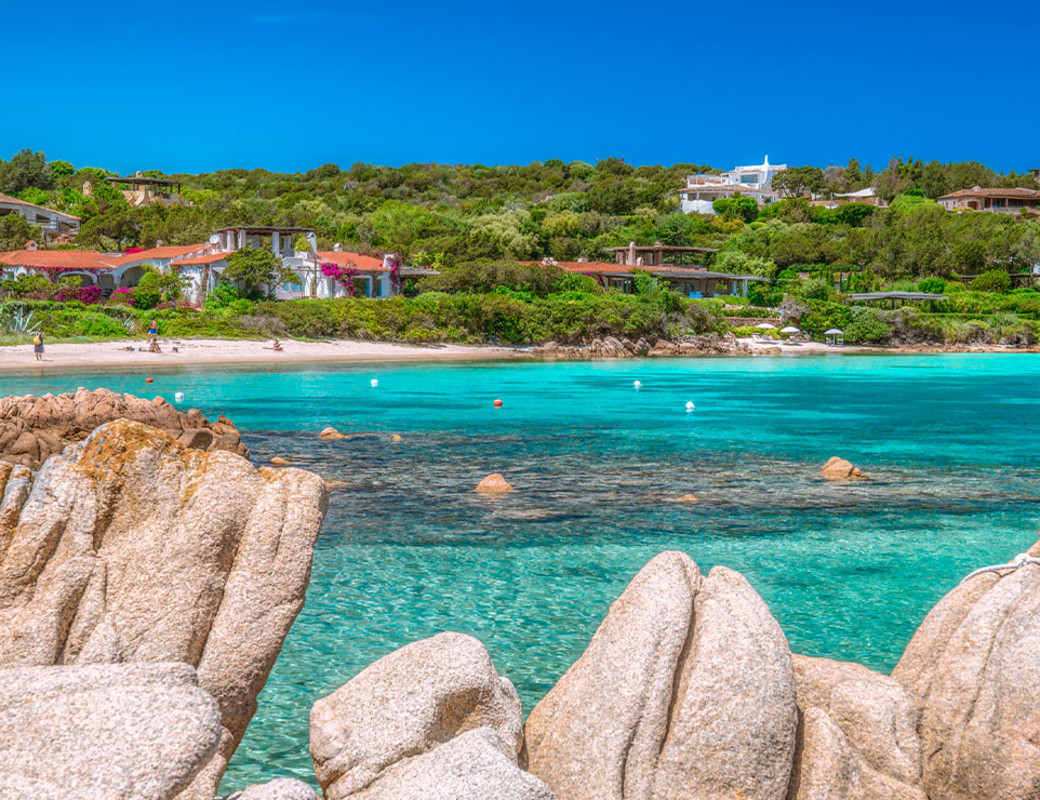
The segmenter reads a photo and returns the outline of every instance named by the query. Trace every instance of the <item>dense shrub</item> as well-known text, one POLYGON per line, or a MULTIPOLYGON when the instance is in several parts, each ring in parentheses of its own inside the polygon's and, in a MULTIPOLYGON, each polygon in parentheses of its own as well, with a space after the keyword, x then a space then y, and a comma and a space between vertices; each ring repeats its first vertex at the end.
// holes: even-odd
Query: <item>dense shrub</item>
POLYGON ((855 343, 881 343, 890 335, 891 327, 884 319, 881 312, 873 308, 857 308, 850 322, 843 328, 845 341, 855 343))
POLYGON ((980 275, 969 283, 971 290, 978 292, 1007 293, 1010 289, 1011 283, 1009 274, 1003 270, 989 270, 980 275))

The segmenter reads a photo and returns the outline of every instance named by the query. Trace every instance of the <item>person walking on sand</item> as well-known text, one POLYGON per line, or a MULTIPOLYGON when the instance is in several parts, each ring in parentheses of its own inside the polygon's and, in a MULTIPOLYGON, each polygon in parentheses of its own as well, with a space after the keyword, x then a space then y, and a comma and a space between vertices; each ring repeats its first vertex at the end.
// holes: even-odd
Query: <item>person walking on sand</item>
POLYGON ((44 347, 44 333, 38 330, 33 339, 34 352, 36 361, 43 361, 44 347))
POLYGON ((153 318, 150 322, 148 333, 150 339, 157 339, 157 321, 153 318))

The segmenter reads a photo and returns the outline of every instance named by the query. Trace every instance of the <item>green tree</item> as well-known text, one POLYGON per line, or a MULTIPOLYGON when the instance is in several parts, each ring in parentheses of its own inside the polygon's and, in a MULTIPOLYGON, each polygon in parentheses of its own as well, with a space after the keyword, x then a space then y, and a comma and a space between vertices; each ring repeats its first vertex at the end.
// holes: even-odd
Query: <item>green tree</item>
POLYGON ((258 295, 265 289, 269 291, 275 284, 285 281, 299 282, 299 277, 291 270, 283 266, 282 260, 268 250, 245 248, 233 253, 227 257, 228 266, 222 274, 222 279, 238 284, 247 295, 258 295))
POLYGON ((0 252, 19 250, 23 249, 26 243, 30 241, 42 242, 42 231, 37 227, 32 225, 17 213, 11 213, 0 217, 0 252))
POLYGON ((726 218, 739 219, 749 223, 755 220, 759 213, 759 207, 757 201, 753 198, 741 195, 737 193, 733 197, 716 199, 712 205, 716 213, 726 218))
POLYGON ((17 153, 6 163, 0 162, 0 190, 10 194, 14 194, 31 187, 36 187, 42 189, 50 189, 53 185, 52 175, 44 153, 25 149, 17 153))
POLYGON ((782 196, 790 198, 801 197, 806 194, 822 191, 826 183, 823 171, 819 167, 806 166, 802 167, 792 167, 778 173, 772 178, 771 187, 779 192, 782 196))

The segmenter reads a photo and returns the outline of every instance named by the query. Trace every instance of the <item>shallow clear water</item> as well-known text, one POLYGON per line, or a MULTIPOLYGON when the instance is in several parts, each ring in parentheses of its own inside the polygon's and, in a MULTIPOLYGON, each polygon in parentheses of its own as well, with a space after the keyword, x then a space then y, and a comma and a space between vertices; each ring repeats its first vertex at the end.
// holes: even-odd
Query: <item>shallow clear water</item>
POLYGON ((514 680, 528 711, 579 654, 611 603, 642 564, 662 549, 684 549, 705 569, 721 563, 741 571, 767 600, 797 652, 856 660, 887 672, 930 606, 967 571, 1020 553, 1035 540, 1040 508, 1040 476, 1033 460, 1040 423, 1040 357, 1010 354, 699 359, 562 364, 508 363, 319 367, 272 371, 217 369, 152 370, 156 384, 145 386, 142 372, 0 376, 3 393, 66 391, 81 385, 172 397, 176 390, 211 417, 224 412, 240 426, 257 463, 282 454, 348 485, 333 494, 316 557, 308 601, 290 635, 224 783, 228 790, 277 775, 310 773, 307 734, 309 707, 379 657, 408 642, 448 629, 471 633, 486 643, 500 672, 514 680), (862 465, 874 480, 846 486, 819 481, 818 466, 835 453, 862 465), (471 492, 484 474, 502 471, 519 492, 494 499, 471 492), (315 433, 328 424, 367 436, 323 443, 315 433), (702 502, 688 507, 664 501, 691 492, 702 502), (387 441, 391 431, 406 437, 399 445, 387 441))

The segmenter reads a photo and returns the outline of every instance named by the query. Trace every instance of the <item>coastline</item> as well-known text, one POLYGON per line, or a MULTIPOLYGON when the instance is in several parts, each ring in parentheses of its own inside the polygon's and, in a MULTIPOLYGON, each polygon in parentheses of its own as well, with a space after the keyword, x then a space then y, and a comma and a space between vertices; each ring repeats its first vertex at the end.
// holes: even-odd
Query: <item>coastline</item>
MULTIPOLYGON (((526 346, 464 345, 440 344, 420 345, 344 340, 311 342, 285 339, 282 352, 273 351, 269 341, 222 339, 161 340, 162 353, 147 352, 141 339, 99 342, 47 344, 44 362, 35 362, 31 345, 0 345, 0 372, 67 369, 71 368, 112 369, 148 366, 161 367, 223 365, 256 365, 316 363, 478 361, 526 359, 554 361, 563 359, 540 353, 526 346)), ((1040 353, 1040 347, 906 345, 893 347, 853 346, 834 347, 815 342, 799 345, 741 339, 737 342, 748 349, 728 352, 706 352, 702 355, 746 357, 779 356, 820 356, 870 354, 1040 353)), ((694 353, 670 356, 654 354, 652 358, 697 357, 694 353)))

